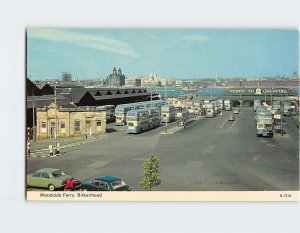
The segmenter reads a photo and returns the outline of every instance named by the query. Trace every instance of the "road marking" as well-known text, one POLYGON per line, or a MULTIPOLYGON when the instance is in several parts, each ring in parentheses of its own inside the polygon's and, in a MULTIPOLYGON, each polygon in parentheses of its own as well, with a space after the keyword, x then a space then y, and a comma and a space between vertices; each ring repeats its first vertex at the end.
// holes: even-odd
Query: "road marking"
POLYGON ((257 161, 258 159, 262 159, 262 155, 261 154, 257 154, 253 159, 253 161, 257 161))
POLYGON ((234 128, 233 127, 237 121, 239 119, 236 119, 230 128, 234 128))
POLYGON ((228 120, 226 119, 219 128, 222 128, 224 125, 228 120))
POLYGON ((276 146, 273 144, 267 144, 267 146, 274 147, 276 146))
POLYGON ((210 145, 201 153, 204 154, 211 154, 216 146, 217 145, 210 145))

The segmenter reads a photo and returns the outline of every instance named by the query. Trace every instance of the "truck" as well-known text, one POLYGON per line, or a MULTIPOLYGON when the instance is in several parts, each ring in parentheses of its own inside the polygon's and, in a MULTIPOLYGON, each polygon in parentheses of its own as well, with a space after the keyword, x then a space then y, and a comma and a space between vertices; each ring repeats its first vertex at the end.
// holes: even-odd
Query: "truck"
POLYGON ((233 110, 232 109, 232 101, 230 100, 224 100, 224 110, 229 111, 233 110))
POLYGON ((272 113, 269 111, 261 111, 257 113, 257 118, 256 126, 257 132, 257 137, 261 136, 266 137, 273 137, 273 124, 272 113))

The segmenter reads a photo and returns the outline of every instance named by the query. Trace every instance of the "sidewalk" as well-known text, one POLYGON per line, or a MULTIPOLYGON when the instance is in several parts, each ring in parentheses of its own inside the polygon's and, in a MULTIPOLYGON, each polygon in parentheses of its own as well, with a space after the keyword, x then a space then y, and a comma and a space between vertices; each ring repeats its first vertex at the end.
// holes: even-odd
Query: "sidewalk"
MULTIPOLYGON (((172 134, 180 130, 184 129, 184 127, 183 126, 179 126, 178 127, 177 122, 170 123, 173 125, 168 126, 167 131, 167 133, 165 130, 160 133, 161 134, 172 134)), ((203 118, 203 116, 197 116, 196 118, 192 118, 187 121, 186 123, 186 127, 203 118)))
MULTIPOLYGON (((102 137, 106 134, 101 134, 103 135, 98 135, 88 136, 86 140, 85 136, 76 137, 66 138, 58 138, 57 141, 59 144, 59 146, 60 148, 70 144, 78 143, 83 142, 81 143, 92 141, 99 140, 97 139, 104 138, 102 137)), ((48 150, 49 149, 49 145, 51 145, 55 146, 56 142, 55 139, 45 139, 43 140, 38 140, 34 142, 35 141, 30 140, 31 148, 31 152, 33 153, 36 151, 44 150, 48 150)))

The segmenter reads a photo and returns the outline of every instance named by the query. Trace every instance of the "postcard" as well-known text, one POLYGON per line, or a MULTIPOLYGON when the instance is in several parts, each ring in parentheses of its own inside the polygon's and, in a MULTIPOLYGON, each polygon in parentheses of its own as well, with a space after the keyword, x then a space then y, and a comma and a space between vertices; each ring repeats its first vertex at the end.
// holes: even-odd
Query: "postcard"
POLYGON ((24 188, 27 201, 51 201, 299 201, 299 31, 295 29, 167 29, 156 29, 50 28, 26 28, 26 131, 24 156, 26 165, 25 183, 24 188))

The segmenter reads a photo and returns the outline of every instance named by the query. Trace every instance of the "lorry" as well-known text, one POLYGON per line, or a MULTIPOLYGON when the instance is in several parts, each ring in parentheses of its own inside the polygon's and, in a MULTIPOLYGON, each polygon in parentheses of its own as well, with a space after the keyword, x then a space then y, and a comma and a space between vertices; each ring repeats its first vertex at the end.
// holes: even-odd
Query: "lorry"
POLYGON ((272 113, 269 111, 261 111, 257 113, 257 117, 256 118, 257 120, 256 125, 257 133, 257 137, 261 136, 266 137, 273 137, 273 124, 272 113))

